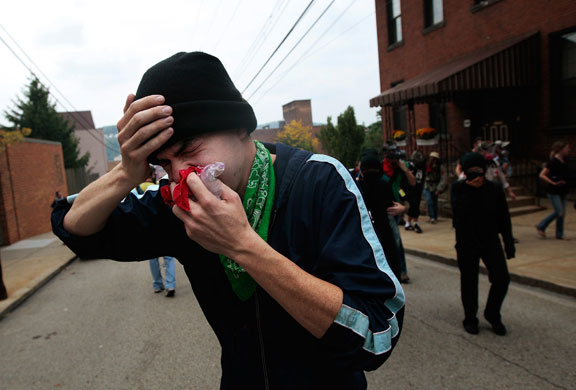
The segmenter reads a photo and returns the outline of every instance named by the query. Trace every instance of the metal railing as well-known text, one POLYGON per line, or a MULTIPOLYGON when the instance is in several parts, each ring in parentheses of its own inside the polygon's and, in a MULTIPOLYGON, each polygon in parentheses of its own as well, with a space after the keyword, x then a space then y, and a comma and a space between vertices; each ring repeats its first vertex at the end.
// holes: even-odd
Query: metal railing
POLYGON ((536 197, 536 205, 540 207, 540 198, 545 196, 545 188, 543 183, 539 176, 542 169, 542 163, 535 160, 524 158, 511 158, 512 173, 509 179, 512 186, 519 186, 528 191, 528 192, 536 197))

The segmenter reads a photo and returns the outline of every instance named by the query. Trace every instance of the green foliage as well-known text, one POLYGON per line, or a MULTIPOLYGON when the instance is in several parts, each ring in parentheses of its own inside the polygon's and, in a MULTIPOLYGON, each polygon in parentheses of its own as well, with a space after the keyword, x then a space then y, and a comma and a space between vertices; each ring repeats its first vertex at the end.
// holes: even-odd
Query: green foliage
POLYGON ((27 128, 19 129, 4 129, 0 127, 0 151, 4 150, 6 146, 12 144, 17 143, 23 141, 26 136, 30 135, 31 129, 27 128))
POLYGON ((384 143, 383 130, 381 116, 381 108, 377 113, 378 121, 375 122, 369 125, 366 130, 366 135, 363 147, 363 149, 375 149, 380 151, 384 143))
POLYGON ((359 160, 365 137, 365 130, 364 126, 358 125, 356 121, 354 110, 350 105, 337 119, 337 125, 334 126, 330 117, 328 117, 327 124, 321 131, 319 137, 322 144, 327 153, 339 160, 347 167, 354 167, 356 161, 359 160))
POLYGON ((49 95, 49 90, 41 84, 37 78, 33 77, 30 83, 24 91, 25 100, 17 98, 15 109, 5 111, 5 118, 12 123, 15 128, 32 128, 32 137, 36 138, 60 142, 62 146, 65 168, 75 168, 84 167, 88 162, 89 157, 88 152, 79 158, 78 140, 75 136, 73 126, 69 124, 67 120, 58 114, 55 108, 55 104, 50 102, 49 95))
POLYGON ((301 121, 296 121, 294 120, 285 126, 283 131, 279 132, 276 138, 276 141, 298 148, 310 151, 315 152, 318 146, 318 140, 312 135, 310 126, 303 126, 301 121))

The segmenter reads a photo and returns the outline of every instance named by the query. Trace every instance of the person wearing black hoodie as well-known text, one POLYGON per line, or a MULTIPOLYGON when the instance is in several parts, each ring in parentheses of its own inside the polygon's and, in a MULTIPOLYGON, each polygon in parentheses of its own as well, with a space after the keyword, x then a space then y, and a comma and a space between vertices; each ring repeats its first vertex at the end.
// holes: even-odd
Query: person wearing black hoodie
POLYGON ((453 214, 453 225, 456 231, 456 247, 458 264, 461 276, 461 297, 465 314, 463 325, 468 333, 475 334, 479 332, 477 315, 478 305, 478 285, 479 261, 481 258, 486 267, 491 285, 484 315, 495 333, 502 336, 506 334, 506 328, 502 322, 500 313, 510 280, 506 259, 515 258, 515 248, 509 212, 504 193, 498 184, 485 179, 486 161, 480 153, 466 153, 462 159, 462 167, 467 179, 453 183, 451 187, 451 202, 453 214), (504 242, 504 251, 501 244, 500 234, 504 242))
POLYGON ((398 279, 401 278, 400 252, 394 235, 393 228, 397 229, 397 224, 394 217, 403 213, 405 209, 403 205, 395 201, 394 193, 390 184, 382 179, 382 174, 381 163, 376 149, 368 149, 363 152, 360 167, 360 177, 358 184, 362 192, 363 197, 370 214, 374 229, 383 247, 386 257, 391 268, 398 279))

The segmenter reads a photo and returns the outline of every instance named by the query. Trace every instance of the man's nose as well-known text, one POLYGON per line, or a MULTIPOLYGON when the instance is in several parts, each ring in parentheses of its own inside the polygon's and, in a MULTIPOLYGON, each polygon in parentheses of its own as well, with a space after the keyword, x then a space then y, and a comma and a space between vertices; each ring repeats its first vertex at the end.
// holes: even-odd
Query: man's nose
POLYGON ((184 170, 188 168, 187 164, 183 162, 174 161, 171 163, 170 172, 170 176, 171 180, 177 183, 179 183, 181 178, 180 173, 181 170, 184 170))

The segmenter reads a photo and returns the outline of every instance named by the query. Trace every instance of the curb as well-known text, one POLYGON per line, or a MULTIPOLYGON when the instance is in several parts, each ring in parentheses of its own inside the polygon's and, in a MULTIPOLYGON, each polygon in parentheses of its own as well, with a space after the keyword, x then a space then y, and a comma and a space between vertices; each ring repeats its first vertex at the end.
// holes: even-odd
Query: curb
POLYGON ((62 265, 56 269, 45 278, 31 288, 24 294, 18 298, 3 310, 0 313, 0 321, 13 311, 19 306, 23 303, 38 290, 49 282, 56 276, 65 268, 73 262, 79 258, 75 255, 62 265))
MULTIPOLYGON (((510 272, 510 277, 511 281, 528 286, 536 287, 556 293, 573 297, 576 297, 576 288, 569 287, 521 275, 510 272)), ((448 265, 457 267, 458 265, 456 259, 442 256, 414 249, 404 248, 405 253, 428 259, 434 261, 448 265)), ((482 265, 479 270, 483 274, 487 274, 486 270, 482 265)))

